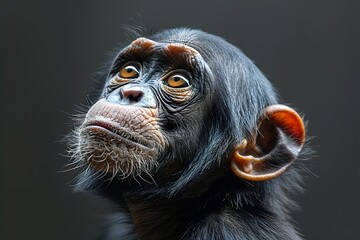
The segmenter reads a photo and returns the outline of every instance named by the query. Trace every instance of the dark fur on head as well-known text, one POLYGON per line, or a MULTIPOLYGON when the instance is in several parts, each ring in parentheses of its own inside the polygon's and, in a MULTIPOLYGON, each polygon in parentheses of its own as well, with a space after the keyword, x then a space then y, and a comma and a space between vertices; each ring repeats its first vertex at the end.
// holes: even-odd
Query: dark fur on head
MULTIPOLYGON (((114 201, 120 210, 113 218, 113 223, 104 235, 104 239, 126 239, 135 238, 133 222, 143 227, 137 228, 137 237, 144 239, 298 239, 298 235, 289 222, 289 209, 294 206, 288 195, 301 190, 302 161, 308 149, 303 150, 299 158, 285 174, 273 180, 256 182, 241 179, 230 172, 229 161, 232 150, 243 139, 249 139, 256 128, 264 108, 278 102, 276 93, 270 83, 252 62, 240 50, 219 37, 197 30, 182 28, 162 31, 149 37, 153 41, 164 43, 182 43, 195 49, 199 52, 207 64, 208 69, 207 73, 199 73, 198 77, 203 80, 203 84, 199 89, 198 101, 207 103, 191 109, 199 113, 176 112, 167 116, 168 121, 162 125, 164 133, 169 121, 181 126, 167 135, 167 143, 176 143, 167 146, 159 162, 157 171, 124 179, 120 179, 112 175, 98 173, 90 167, 84 165, 79 152, 76 140, 73 149, 75 161, 85 168, 79 177, 76 189, 82 191, 93 191, 114 201)), ((78 135, 75 130, 75 140, 78 135)))

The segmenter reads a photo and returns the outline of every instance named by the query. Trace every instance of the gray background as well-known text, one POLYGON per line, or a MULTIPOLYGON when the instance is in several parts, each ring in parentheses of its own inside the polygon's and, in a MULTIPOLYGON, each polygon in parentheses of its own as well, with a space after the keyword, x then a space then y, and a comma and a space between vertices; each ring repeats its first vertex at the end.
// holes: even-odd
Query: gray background
POLYGON ((81 105, 94 84, 93 77, 101 65, 109 59, 108 52, 126 39, 122 24, 144 23, 157 29, 182 26, 198 28, 223 37, 240 48, 253 60, 279 90, 284 101, 303 113, 309 122, 309 135, 313 136, 312 145, 317 152, 316 157, 309 161, 309 167, 313 173, 306 176, 306 192, 296 197, 303 210, 294 213, 295 222, 306 239, 360 239, 359 179, 360 175, 359 138, 359 100, 360 12, 359 1, 336 0, 210 1, 71 1, 52 1, 44 0, 22 1, 1 1, 0 41, 1 51, 1 163, 0 167, 1 187, 0 208, 1 212, 0 239, 92 239, 104 214, 110 212, 109 205, 104 201, 85 194, 73 194, 69 183, 74 176, 70 173, 60 173, 68 159, 62 156, 67 148, 60 141, 72 128, 70 114, 75 113, 75 105, 81 105))

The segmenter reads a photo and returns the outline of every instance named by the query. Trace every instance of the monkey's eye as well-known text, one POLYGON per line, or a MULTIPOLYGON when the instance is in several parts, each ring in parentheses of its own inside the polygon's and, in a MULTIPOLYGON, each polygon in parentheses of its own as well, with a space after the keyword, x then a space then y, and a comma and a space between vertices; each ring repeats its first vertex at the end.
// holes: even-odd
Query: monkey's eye
POLYGON ((118 74, 120 78, 129 79, 131 79, 138 78, 140 74, 140 68, 139 64, 133 63, 129 63, 121 68, 118 74))
POLYGON ((166 79, 164 82, 165 85, 174 88, 182 88, 190 86, 189 80, 184 77, 184 76, 177 74, 175 74, 166 79))

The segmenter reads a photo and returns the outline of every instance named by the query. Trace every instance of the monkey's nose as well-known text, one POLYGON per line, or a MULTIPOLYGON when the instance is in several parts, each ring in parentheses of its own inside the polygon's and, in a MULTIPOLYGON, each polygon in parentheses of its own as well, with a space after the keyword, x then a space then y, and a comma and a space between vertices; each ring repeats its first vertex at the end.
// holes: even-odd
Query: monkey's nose
POLYGON ((154 94, 150 88, 136 84, 129 84, 122 87, 120 87, 110 92, 108 96, 106 97, 107 101, 115 104, 126 105, 130 105, 136 107, 152 108, 156 108, 157 106, 157 102, 154 94))
POLYGON ((127 99, 131 103, 135 103, 140 102, 142 98, 144 95, 144 93, 141 87, 137 86, 131 86, 133 87, 123 89, 122 92, 123 97, 127 99))

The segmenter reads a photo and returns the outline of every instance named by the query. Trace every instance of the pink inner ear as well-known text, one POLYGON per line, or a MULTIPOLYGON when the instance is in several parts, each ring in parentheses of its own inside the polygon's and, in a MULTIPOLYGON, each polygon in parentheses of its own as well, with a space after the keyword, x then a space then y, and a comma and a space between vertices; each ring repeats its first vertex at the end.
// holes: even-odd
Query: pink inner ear
POLYGON ((275 106, 270 106, 266 109, 268 118, 272 122, 278 127, 280 128, 287 134, 301 145, 304 144, 305 140, 305 128, 302 120, 298 113, 296 112, 292 109, 286 106, 282 105, 273 105, 275 106))

